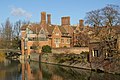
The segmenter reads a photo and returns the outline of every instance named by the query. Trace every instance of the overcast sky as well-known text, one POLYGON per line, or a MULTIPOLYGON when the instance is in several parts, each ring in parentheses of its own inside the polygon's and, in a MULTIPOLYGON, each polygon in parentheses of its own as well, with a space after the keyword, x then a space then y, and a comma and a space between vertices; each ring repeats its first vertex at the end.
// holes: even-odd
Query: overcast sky
POLYGON ((52 16, 52 23, 55 24, 60 24, 61 20, 61 17, 64 16, 70 16, 71 18, 71 24, 77 24, 79 20, 80 19, 84 19, 87 11, 88 13, 89 11, 102 8, 108 4, 110 4, 119 5, 120 7, 120 0, 1 0, 0 5, 0 23, 5 21, 8 16, 12 22, 14 22, 20 19, 21 20, 30 20, 32 22, 40 22, 40 12, 44 11, 51 14, 52 16))

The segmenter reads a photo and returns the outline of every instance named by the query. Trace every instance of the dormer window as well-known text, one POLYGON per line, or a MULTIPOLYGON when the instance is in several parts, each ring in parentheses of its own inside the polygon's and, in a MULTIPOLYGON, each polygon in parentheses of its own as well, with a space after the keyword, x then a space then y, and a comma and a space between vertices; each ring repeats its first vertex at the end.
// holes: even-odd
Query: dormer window
POLYGON ((59 35, 58 31, 57 33, 56 31, 55 35, 59 35))
POLYGON ((33 34, 33 31, 28 28, 26 28, 27 35, 28 34, 33 34))
POLYGON ((46 34, 43 28, 42 28, 39 33, 39 41, 46 41, 47 40, 46 35, 46 34))
POLYGON ((42 30, 41 29, 40 34, 44 34, 44 30, 42 30))
POLYGON ((28 33, 29 34, 33 34, 33 31, 29 30, 28 33))

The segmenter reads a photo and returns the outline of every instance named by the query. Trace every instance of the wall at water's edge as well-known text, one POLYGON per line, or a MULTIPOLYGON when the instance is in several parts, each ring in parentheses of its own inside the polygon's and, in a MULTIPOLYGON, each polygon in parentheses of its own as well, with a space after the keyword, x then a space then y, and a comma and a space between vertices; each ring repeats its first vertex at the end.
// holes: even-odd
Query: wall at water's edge
MULTIPOLYGON (((97 64, 95 63, 90 64, 89 62, 85 63, 70 64, 67 62, 62 63, 58 63, 55 59, 56 58, 52 55, 56 53, 57 54, 64 53, 68 54, 66 53, 75 53, 75 51, 77 55, 78 54, 83 51, 88 51, 88 49, 86 48, 62 48, 58 49, 54 49, 53 50, 52 49, 53 53, 49 53, 46 55, 42 55, 41 58, 41 62, 44 62, 53 64, 57 64, 62 65, 75 67, 87 69, 101 70, 105 72, 116 74, 120 74, 120 60, 118 61, 108 62, 110 61, 103 61, 103 62, 98 64, 97 62, 97 64)), ((35 61, 39 61, 39 54, 33 54, 30 56, 31 60, 35 61)))

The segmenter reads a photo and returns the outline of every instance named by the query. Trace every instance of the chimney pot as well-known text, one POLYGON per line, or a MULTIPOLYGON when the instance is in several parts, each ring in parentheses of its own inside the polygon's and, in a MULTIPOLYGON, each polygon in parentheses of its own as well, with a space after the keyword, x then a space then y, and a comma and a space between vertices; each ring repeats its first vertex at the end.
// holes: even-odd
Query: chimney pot
POLYGON ((41 22, 42 24, 46 24, 46 12, 41 12, 41 22))
POLYGON ((67 17, 62 17, 61 20, 61 24, 64 25, 70 25, 70 17, 69 16, 67 17))
POLYGON ((82 20, 79 20, 79 26, 84 26, 84 20, 80 19, 82 20))
POLYGON ((51 14, 47 14, 47 24, 49 24, 50 26, 51 22, 51 14))

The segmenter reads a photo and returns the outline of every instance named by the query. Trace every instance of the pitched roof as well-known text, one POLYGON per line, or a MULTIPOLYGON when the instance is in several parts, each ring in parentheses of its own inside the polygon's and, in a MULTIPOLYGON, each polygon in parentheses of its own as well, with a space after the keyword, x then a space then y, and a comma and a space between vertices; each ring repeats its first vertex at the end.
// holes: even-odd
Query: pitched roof
POLYGON ((51 35, 55 27, 55 25, 49 25, 47 26, 47 30, 49 34, 50 35, 51 35))
POLYGON ((60 26, 58 26, 58 27, 62 34, 67 33, 67 32, 64 27, 60 26))
POLYGON ((26 24, 22 26, 21 29, 21 30, 25 30, 27 28, 28 24, 26 24))
POLYGON ((27 27, 35 33, 39 32, 41 28, 40 25, 41 24, 31 24, 27 27))

